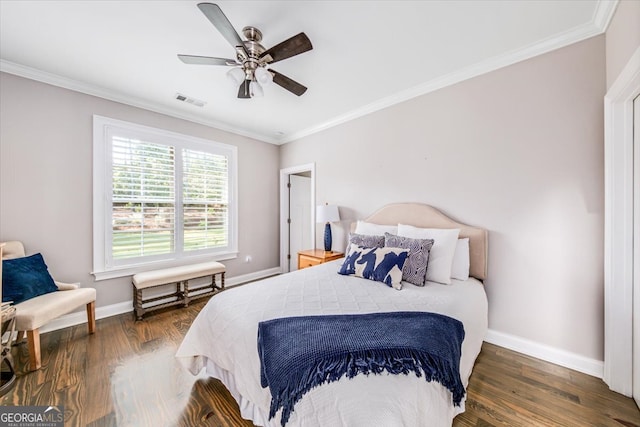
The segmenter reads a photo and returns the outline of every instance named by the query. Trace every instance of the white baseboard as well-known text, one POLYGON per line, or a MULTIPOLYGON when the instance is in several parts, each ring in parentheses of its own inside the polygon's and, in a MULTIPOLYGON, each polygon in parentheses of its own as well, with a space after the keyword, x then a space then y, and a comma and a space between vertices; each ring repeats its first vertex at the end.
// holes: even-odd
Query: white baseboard
MULTIPOLYGON (((83 310, 65 315, 52 321, 40 329, 41 334, 85 323, 87 322, 86 311, 83 310)), ((229 278, 225 280, 225 287, 230 287, 260 279, 279 274, 281 271, 280 267, 273 268, 242 275, 229 278)), ((121 314, 133 312, 133 303, 131 299, 126 301, 96 308, 96 319, 101 319, 121 314)))
POLYGON ((603 378, 604 362, 599 360, 588 358, 580 355, 543 344, 493 330, 489 329, 485 338, 486 342, 518 352, 533 357, 584 373, 599 378, 603 378))
POLYGON ((232 277, 225 281, 225 286, 234 286, 261 279, 272 276, 277 275, 281 273, 281 268, 279 267, 269 269, 260 271, 239 276, 232 277))

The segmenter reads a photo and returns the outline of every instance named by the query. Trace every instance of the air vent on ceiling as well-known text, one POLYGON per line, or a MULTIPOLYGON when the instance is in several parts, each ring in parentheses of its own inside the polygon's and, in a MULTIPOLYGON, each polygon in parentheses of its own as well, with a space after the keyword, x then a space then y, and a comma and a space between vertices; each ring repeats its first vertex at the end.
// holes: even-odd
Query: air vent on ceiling
POLYGON ((203 107, 206 103, 205 101, 199 100, 176 92, 175 99, 200 107, 203 107))

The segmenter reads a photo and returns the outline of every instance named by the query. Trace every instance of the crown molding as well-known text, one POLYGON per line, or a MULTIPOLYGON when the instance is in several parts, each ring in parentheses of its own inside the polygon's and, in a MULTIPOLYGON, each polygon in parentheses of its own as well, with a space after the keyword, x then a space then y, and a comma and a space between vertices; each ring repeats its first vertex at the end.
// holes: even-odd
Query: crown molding
POLYGON ((579 26, 567 31, 537 42, 525 47, 486 60, 395 94, 333 118, 321 124, 285 136, 280 143, 288 143, 358 118, 411 99, 499 69, 570 45, 604 33, 619 0, 600 0, 591 22, 579 26))
POLYGON ((216 120, 206 119, 197 115, 193 115, 156 103, 105 88, 29 67, 23 65, 0 59, 0 71, 59 87, 139 108, 211 127, 238 135, 273 144, 279 144, 278 140, 264 135, 238 128, 216 120))
POLYGON ((443 88, 552 51, 601 34, 605 32, 615 12, 619 0, 599 0, 590 22, 522 48, 497 56, 373 102, 330 119, 317 125, 275 138, 271 136, 245 130, 223 122, 190 114, 162 105, 98 86, 89 84, 0 59, 0 71, 5 72, 67 89, 155 112, 215 128, 238 135, 277 145, 285 144, 339 125, 389 107, 443 88))
POLYGON ((602 33, 606 32, 617 7, 619 0, 599 0, 597 5, 592 19, 595 26, 600 29, 602 33))

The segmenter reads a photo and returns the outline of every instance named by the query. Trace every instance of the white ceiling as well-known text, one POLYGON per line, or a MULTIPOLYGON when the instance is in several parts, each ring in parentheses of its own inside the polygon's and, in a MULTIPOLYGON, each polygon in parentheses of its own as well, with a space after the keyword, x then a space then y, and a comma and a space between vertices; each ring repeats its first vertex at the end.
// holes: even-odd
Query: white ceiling
POLYGON ((236 99, 237 89, 226 77, 227 67, 186 65, 177 59, 177 53, 234 58, 234 50, 195 5, 200 1, 14 1, 0 0, 0 70, 217 127, 272 143, 286 142, 473 76, 603 33, 613 12, 618 0, 465 1, 217 1, 240 35, 243 26, 252 25, 262 30, 264 47, 268 48, 302 31, 312 40, 313 50, 275 64, 272 68, 310 88, 299 98, 276 85, 266 86, 264 98, 236 99), (174 100, 176 92, 206 101, 202 108, 174 100))

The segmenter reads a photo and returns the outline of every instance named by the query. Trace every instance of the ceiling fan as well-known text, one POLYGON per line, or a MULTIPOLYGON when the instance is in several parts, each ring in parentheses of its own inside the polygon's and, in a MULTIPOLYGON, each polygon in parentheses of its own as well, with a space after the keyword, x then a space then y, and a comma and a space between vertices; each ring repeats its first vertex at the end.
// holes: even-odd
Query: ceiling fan
POLYGON ((273 82, 296 95, 300 96, 306 92, 307 88, 299 83, 266 66, 313 49, 308 37, 302 32, 276 45, 269 49, 265 49, 260 43, 263 34, 256 28, 249 25, 242 30, 246 40, 242 40, 218 5, 211 3, 199 3, 198 7, 222 35, 234 48, 236 52, 236 59, 232 59, 178 54, 178 58, 186 64, 209 65, 217 65, 233 67, 227 74, 235 83, 239 85, 238 98, 250 98, 256 96, 262 96, 263 90, 262 86, 273 82))

